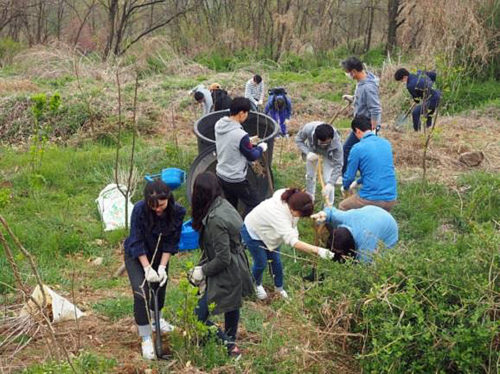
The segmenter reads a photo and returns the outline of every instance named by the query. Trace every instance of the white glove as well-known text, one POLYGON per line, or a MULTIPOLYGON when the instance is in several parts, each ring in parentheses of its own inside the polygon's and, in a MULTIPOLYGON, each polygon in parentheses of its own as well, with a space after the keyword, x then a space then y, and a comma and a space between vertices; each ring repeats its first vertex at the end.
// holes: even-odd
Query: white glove
POLYGON ((349 190, 351 190, 355 189, 358 185, 359 184, 355 181, 353 181, 349 187, 349 190))
POLYGON ((314 162, 318 160, 319 156, 316 153, 312 152, 308 152, 306 156, 306 160, 310 162, 314 162))
POLYGON ((146 280, 151 283, 156 283, 160 281, 160 279, 157 272, 151 267, 151 265, 146 266, 148 267, 144 267, 145 277, 146 280))
POLYGON ((350 95, 344 95, 343 94, 342 99, 348 101, 350 103, 352 103, 354 99, 354 96, 350 95))
POLYGON ((329 196, 334 193, 334 189, 335 189, 334 185, 333 185, 329 183, 324 187, 323 191, 322 191, 324 196, 329 196))
POLYGON ((259 138, 256 134, 255 136, 253 136, 249 138, 251 143, 255 145, 259 140, 259 138))
POLYGON ((341 190, 342 199, 343 197, 344 199, 348 197, 348 194, 342 185, 341 190))
POLYGON ((258 105, 263 105, 263 100, 259 100, 258 103, 258 105))
POLYGON ((333 258, 334 257, 334 253, 325 248, 318 247, 318 254, 320 258, 329 260, 333 258))
POLYGON ((267 143, 266 142, 262 142, 257 145, 257 146, 261 148, 262 150, 262 152, 266 152, 268 147, 267 143))
POLYGON ((327 216, 326 212, 322 211, 319 212, 310 216, 313 219, 318 223, 322 223, 326 221, 327 216))
POLYGON ((201 266, 196 266, 194 268, 192 276, 195 281, 200 281, 204 278, 204 274, 201 266))
POLYGON ((158 270, 158 274, 160 285, 158 286, 163 287, 167 281, 168 277, 167 273, 166 272, 166 266, 160 265, 159 264, 158 270))

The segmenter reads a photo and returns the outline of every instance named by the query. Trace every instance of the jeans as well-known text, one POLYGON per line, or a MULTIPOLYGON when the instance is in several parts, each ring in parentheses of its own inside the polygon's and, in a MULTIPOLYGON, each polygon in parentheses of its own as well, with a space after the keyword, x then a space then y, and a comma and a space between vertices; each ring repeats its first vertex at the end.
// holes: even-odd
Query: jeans
POLYGON ((342 174, 344 174, 347 168, 348 159, 350 151, 354 145, 358 143, 360 140, 355 136, 354 132, 351 131, 349 135, 345 141, 343 145, 343 153, 344 161, 342 169, 342 174))
POLYGON ((273 251, 269 251, 263 241, 257 240, 251 238, 245 225, 242 226, 241 235, 243 241, 251 253, 253 260, 252 273, 257 285, 262 285, 263 276, 267 263, 270 263, 274 284, 277 287, 283 287, 283 269, 280 257, 279 247, 273 251))
MULTIPOLYGON (((229 347, 234 346, 236 339, 240 314, 240 310, 238 309, 232 311, 224 313, 225 323, 225 332, 218 328, 217 337, 229 347)), ((212 321, 208 320, 209 314, 208 306, 207 301, 207 292, 199 299, 195 312, 199 321, 204 322, 208 326, 213 326, 215 325, 212 321)))
MULTIPOLYGON (((149 286, 148 282, 144 282, 145 278, 144 270, 138 259, 130 257, 129 255, 125 253, 125 264, 130 283, 132 288, 134 301, 134 318, 138 328, 140 336, 147 336, 151 335, 151 329, 146 308, 146 301, 148 304, 149 310, 154 310, 154 301, 150 294, 149 286), (144 283, 143 289, 140 287, 144 283)), ((158 290, 158 307, 160 312, 164 305, 166 289, 166 284, 158 290)), ((157 271, 161 256, 157 256, 152 266, 157 271)), ((167 275, 168 273, 168 264, 167 266, 167 275)))
POLYGON ((433 115, 439 103, 439 98, 435 99, 436 98, 431 98, 423 103, 419 104, 415 106, 412 112, 413 123, 413 127, 415 131, 419 131, 421 127, 421 118, 422 116, 426 117, 426 127, 432 127, 432 121, 433 115))
MULTIPOLYGON (((316 183, 316 179, 318 160, 314 161, 308 161, 306 158, 306 190, 311 196, 315 197, 316 183)), ((323 169, 322 171, 323 175, 323 179, 326 183, 329 179, 331 175, 333 167, 329 162, 322 162, 323 169)), ((328 197, 331 204, 335 203, 334 202, 335 196, 335 192, 334 188, 328 197)))
POLYGON ((238 207, 238 200, 241 200, 245 206, 245 210, 243 216, 244 217, 259 203, 256 191, 251 187, 249 182, 246 180, 242 182, 235 183, 231 183, 226 181, 219 177, 217 177, 220 184, 224 193, 226 199, 237 211, 238 207))

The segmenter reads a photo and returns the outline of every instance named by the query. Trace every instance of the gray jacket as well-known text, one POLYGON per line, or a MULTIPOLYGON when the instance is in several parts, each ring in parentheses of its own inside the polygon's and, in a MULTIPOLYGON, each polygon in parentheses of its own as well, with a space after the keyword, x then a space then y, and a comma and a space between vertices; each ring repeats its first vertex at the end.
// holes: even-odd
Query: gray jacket
POLYGON ((242 182, 246 179, 248 164, 247 160, 244 155, 240 152, 240 143, 243 137, 248 134, 243 129, 241 124, 232 120, 228 117, 222 117, 215 125, 215 134, 217 158, 216 174, 221 178, 230 183, 237 183, 242 182))
POLYGON ((197 92, 201 92, 204 96, 203 107, 203 115, 206 115, 211 112, 213 104, 213 101, 211 93, 204 85, 198 85, 198 86, 194 88, 191 92, 193 93, 197 92))
POLYGON ((240 231, 243 224, 241 217, 231 204, 221 197, 217 197, 212 204, 202 222, 203 226, 200 235, 199 243, 203 253, 200 263, 203 271, 207 278, 207 298, 208 304, 215 303, 213 314, 224 313, 238 309, 242 306, 242 298, 253 294, 253 284, 248 261, 241 240, 240 231))
POLYGON ((313 121, 306 124, 300 129, 295 138, 296 143, 301 152, 305 155, 310 152, 320 155, 324 158, 324 162, 331 164, 332 172, 327 182, 327 183, 334 184, 338 177, 342 175, 343 157, 343 149, 340 135, 334 127, 334 137, 327 149, 318 148, 318 142, 315 133, 316 128, 325 122, 317 121, 313 121))
POLYGON ((381 122, 381 106, 379 98, 379 80, 372 72, 367 72, 367 78, 357 83, 356 89, 354 95, 355 96, 353 106, 354 112, 354 116, 359 115, 363 115, 369 118, 373 121, 376 121, 377 127, 381 122))

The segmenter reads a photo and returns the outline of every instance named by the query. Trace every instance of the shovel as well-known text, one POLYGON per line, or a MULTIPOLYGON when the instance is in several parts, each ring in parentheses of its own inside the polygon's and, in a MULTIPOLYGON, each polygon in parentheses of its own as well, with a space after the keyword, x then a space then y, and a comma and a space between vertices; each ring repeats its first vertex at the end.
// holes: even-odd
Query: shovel
POLYGON ((409 115, 415 107, 416 103, 413 103, 410 107, 405 113, 401 114, 396 118, 395 125, 397 127, 402 127, 403 125, 407 124, 407 120, 409 115))
POLYGON ((169 360, 171 357, 163 353, 161 333, 160 318, 160 312, 158 304, 158 293, 160 288, 159 284, 154 286, 149 285, 150 290, 153 296, 155 321, 156 321, 155 352, 157 358, 164 360, 169 360))

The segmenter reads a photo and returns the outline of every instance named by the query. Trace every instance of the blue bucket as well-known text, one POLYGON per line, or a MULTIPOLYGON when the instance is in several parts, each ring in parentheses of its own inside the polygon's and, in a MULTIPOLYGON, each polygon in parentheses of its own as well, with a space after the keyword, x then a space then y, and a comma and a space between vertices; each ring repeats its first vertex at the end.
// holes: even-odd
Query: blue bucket
POLYGON ((199 247, 199 233, 192 228, 192 219, 191 219, 183 223, 179 245, 179 249, 182 253, 182 251, 186 251, 193 250, 199 247))
POLYGON ((161 174, 156 174, 146 175, 145 178, 146 181, 151 182, 156 179, 161 178, 161 180, 169 186, 172 190, 176 189, 185 182, 186 177, 186 173, 182 170, 177 168, 167 168, 162 170, 161 174))

